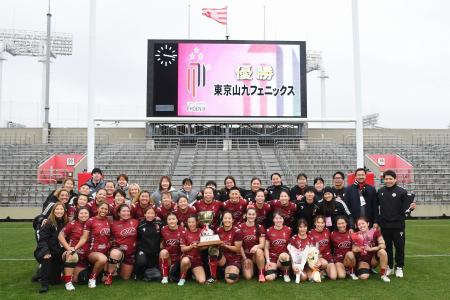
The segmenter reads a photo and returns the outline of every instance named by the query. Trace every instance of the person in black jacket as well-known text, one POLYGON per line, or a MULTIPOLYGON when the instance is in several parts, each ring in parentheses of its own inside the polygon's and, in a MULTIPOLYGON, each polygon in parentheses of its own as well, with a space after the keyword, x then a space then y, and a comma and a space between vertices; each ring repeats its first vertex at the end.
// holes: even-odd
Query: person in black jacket
POLYGON ((347 186, 344 197, 344 201, 351 213, 354 220, 356 220, 360 217, 366 217, 371 225, 375 228, 378 228, 378 214, 379 216, 377 205, 377 194, 376 190, 373 186, 366 183, 366 170, 363 168, 358 168, 355 172, 355 180, 354 184, 347 186))
MULTIPOLYGON (((63 185, 62 188, 67 190, 68 192, 69 190, 69 198, 68 202, 71 206, 72 205, 74 201, 78 196, 78 195, 74 190, 74 179, 72 178, 67 178, 63 181, 63 185)), ((58 191, 61 189, 56 189, 49 194, 44 202, 42 207, 42 211, 44 211, 50 203, 56 203, 58 200, 58 191)))
POLYGON ((354 221, 349 210, 343 200, 337 200, 334 196, 333 191, 331 187, 325 187, 323 193, 324 191, 323 200, 319 201, 318 205, 319 209, 319 213, 325 217, 325 225, 331 232, 335 230, 337 217, 341 216, 345 216, 347 220, 349 228, 353 228, 354 224, 354 221))
POLYGON ((319 214, 319 208, 316 201, 315 200, 315 191, 313 187, 307 187, 305 191, 305 196, 297 205, 297 220, 301 219, 302 218, 306 219, 308 223, 308 230, 309 230, 313 229, 314 225, 314 220, 315 216, 319 214))
POLYGON ((388 266, 387 275, 393 272, 394 259, 393 256, 393 245, 395 248, 395 262, 396 266, 395 275, 400 278, 403 277, 404 258, 405 238, 405 212, 409 209, 411 210, 415 208, 415 203, 409 203, 407 195, 407 191, 397 185, 396 174, 393 170, 387 170, 383 175, 385 186, 379 189, 378 192, 377 206, 380 210, 379 223, 383 237, 386 243, 386 250, 388 257, 388 266))
POLYGON ((308 186, 307 181, 307 175, 303 173, 299 173, 297 177, 297 185, 291 188, 290 193, 290 200, 295 203, 297 204, 303 199, 307 186, 308 186))
POLYGON ((145 219, 140 222, 137 230, 138 232, 136 251, 135 269, 136 279, 143 279, 147 269, 157 269, 160 249, 161 234, 160 234, 162 226, 160 222, 156 218, 156 213, 153 207, 149 207, 145 212, 145 219))
POLYGON ((61 272, 63 268, 62 254, 64 253, 64 249, 60 244, 58 238, 59 233, 68 222, 65 206, 63 203, 57 202, 53 207, 49 216, 45 224, 41 228, 37 246, 34 252, 35 259, 41 264, 41 287, 39 290, 40 293, 44 293, 48 291, 48 284, 57 284, 60 280, 61 272))
POLYGON ((334 173, 332 178, 333 184, 332 188, 333 192, 335 198, 339 200, 344 200, 345 194, 345 176, 343 172, 339 171, 338 171, 334 173))
POLYGON ((249 202, 255 202, 255 198, 258 191, 261 190, 262 186, 262 182, 260 178, 256 177, 254 177, 251 179, 250 186, 250 190, 245 190, 243 194, 241 194, 245 200, 246 200, 249 202))
POLYGON ((323 190, 325 186, 324 179, 321 177, 316 177, 313 182, 315 190, 315 199, 317 202, 323 199, 323 190))
POLYGON ((281 178, 281 174, 277 172, 273 173, 272 173, 270 179, 271 177, 272 185, 266 188, 266 200, 269 201, 274 200, 278 200, 280 195, 281 191, 286 191, 289 196, 290 192, 290 188, 282 184, 281 178))
MULTIPOLYGON (((223 188, 219 190, 219 197, 217 200, 224 202, 229 199, 229 194, 232 188, 236 188, 236 182, 234 177, 230 175, 229 175, 225 177, 224 182, 224 186, 223 188)), ((245 191, 244 189, 238 188, 240 192, 240 195, 244 195, 245 191)))

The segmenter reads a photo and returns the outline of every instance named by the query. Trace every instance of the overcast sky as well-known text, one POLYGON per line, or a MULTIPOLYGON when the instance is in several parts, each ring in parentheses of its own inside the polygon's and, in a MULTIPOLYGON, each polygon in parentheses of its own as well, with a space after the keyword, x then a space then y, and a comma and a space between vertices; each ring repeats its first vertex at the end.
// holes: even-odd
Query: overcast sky
MULTIPOLYGON (((308 50, 321 50, 329 79, 326 83, 327 117, 353 118, 355 113, 352 50, 351 0, 340 0, 204 1, 97 0, 96 117, 146 117, 146 89, 147 39, 188 39, 188 4, 191 3, 191 39, 225 39, 225 26, 201 15, 201 8, 228 6, 230 39, 249 40, 263 40, 263 7, 266 6, 266 40, 305 40, 308 50)), ((379 126, 395 128, 447 128, 450 123, 450 20, 448 16, 450 2, 445 0, 359 0, 362 89, 364 114, 380 113, 379 126)), ((52 0, 53 31, 73 33, 73 56, 59 57, 51 65, 50 121, 53 127, 85 127, 87 123, 87 96, 89 8, 88 0, 52 0)), ((7 54, 3 66, 3 85, 0 107, 0 122, 3 127, 9 119, 32 127, 41 124, 40 104, 42 91, 42 66, 35 57, 12 57, 7 54)), ((0 0, 0 29, 46 30, 47 0, 0 0)), ((320 83, 317 72, 308 73, 308 115, 312 118, 320 117, 320 83)))

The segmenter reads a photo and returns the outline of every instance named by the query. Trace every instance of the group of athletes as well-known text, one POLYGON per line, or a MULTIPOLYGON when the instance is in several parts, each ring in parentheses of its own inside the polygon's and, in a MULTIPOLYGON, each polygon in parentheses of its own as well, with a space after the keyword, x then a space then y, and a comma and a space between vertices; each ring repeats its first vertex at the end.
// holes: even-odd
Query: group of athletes
POLYGON ((87 283, 89 288, 95 288, 99 281, 110 287, 115 277, 148 281, 159 280, 163 285, 173 281, 182 287, 190 277, 200 284, 211 284, 220 279, 232 285, 242 277, 248 280, 256 277, 259 282, 273 281, 280 277, 287 283, 294 274, 296 283, 313 280, 313 272, 319 271, 322 278, 363 280, 368 279, 378 265, 381 281, 390 282, 389 275, 394 272, 393 244, 395 248, 396 277, 403 277, 405 212, 415 208, 415 203, 408 200, 406 190, 396 185, 396 175, 392 170, 384 173, 385 186, 377 192, 374 187, 366 183, 366 170, 356 169, 354 184, 344 187, 345 177, 341 171, 333 174, 333 187, 324 187, 324 179, 314 178, 314 186, 308 186, 306 174, 298 174, 297 185, 290 189, 282 183, 280 173, 271 174, 272 186, 263 189, 259 178, 252 178, 248 190, 237 187, 233 176, 227 176, 220 191, 214 181, 208 181, 200 192, 193 191, 191 178, 184 179, 180 190, 174 189, 169 176, 162 176, 157 190, 152 193, 142 189, 136 184, 128 184, 128 175, 120 174, 115 182, 103 180, 103 172, 98 168, 93 168, 91 179, 75 193, 73 178, 64 180, 63 187, 53 192, 44 203, 43 211, 34 221, 37 243, 34 254, 40 265, 37 276, 41 284, 39 292, 47 292, 49 284, 55 284, 63 280, 67 291, 75 290, 74 283, 87 283), (208 225, 220 238, 221 244, 203 247, 200 240, 207 226, 197 217, 203 212, 211 212, 213 216, 208 225), (312 265, 307 263, 299 264, 297 253, 308 247, 318 247, 320 258, 312 265))

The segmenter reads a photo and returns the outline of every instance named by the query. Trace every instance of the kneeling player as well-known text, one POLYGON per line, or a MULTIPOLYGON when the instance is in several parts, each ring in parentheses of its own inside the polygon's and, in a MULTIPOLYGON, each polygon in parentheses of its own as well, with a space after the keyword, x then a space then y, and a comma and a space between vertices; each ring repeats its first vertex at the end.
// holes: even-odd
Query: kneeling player
MULTIPOLYGON (((60 243, 66 250, 63 255, 63 261, 65 262, 64 269, 64 275, 65 287, 67 291, 71 291, 76 290, 72 282, 77 282, 79 273, 87 268, 88 264, 87 257, 87 253, 89 249, 89 245, 85 243, 81 246, 80 240, 83 233, 84 224, 89 218, 89 210, 85 207, 81 207, 74 213, 74 220, 67 224, 59 234, 58 239, 60 243)), ((79 196, 85 196, 84 194, 79 196)))
POLYGON ((325 270, 328 277, 332 280, 337 280, 337 274, 336 267, 333 261, 331 253, 330 242, 330 234, 329 230, 325 226, 325 217, 321 215, 317 215, 314 220, 315 228, 310 231, 309 236, 312 243, 318 245, 320 253, 320 260, 319 258, 320 265, 320 269, 325 270))
POLYGON ((277 276, 277 270, 280 269, 283 271, 283 278, 285 282, 290 282, 289 272, 290 260, 287 248, 288 241, 291 236, 291 228, 283 225, 284 221, 283 217, 276 211, 273 218, 274 225, 267 230, 266 234, 266 238, 264 251, 266 260, 266 281, 274 281, 277 276))
POLYGON ((375 267, 380 263, 380 272, 381 280, 385 282, 390 282, 390 280, 386 274, 386 271, 388 262, 387 253, 385 250, 385 242, 379 231, 373 228, 369 230, 369 223, 366 217, 361 217, 357 220, 357 224, 359 231, 352 235, 353 245, 353 252, 357 254, 358 264, 357 266, 359 279, 366 280, 370 277, 370 268, 375 267))
POLYGON ((353 280, 357 280, 358 278, 354 273, 354 269, 356 265, 356 260, 353 252, 352 251, 352 243, 349 229, 347 220, 345 216, 340 216, 336 218, 336 230, 331 233, 331 240, 333 247, 333 257, 335 264, 337 272, 337 276, 339 279, 343 279, 346 277, 347 269, 350 276, 353 280))
POLYGON ((117 214, 120 219, 113 222, 111 226, 113 245, 108 258, 107 276, 104 283, 106 285, 112 285, 112 275, 120 262, 120 278, 127 280, 131 277, 135 261, 135 252, 137 237, 138 220, 131 218, 131 211, 128 205, 122 203, 117 209, 117 214))
POLYGON ((288 249, 291 256, 292 263, 292 267, 293 271, 296 276, 296 283, 305 282, 308 278, 308 274, 312 277, 309 269, 306 262, 308 253, 304 253, 307 251, 307 247, 311 244, 310 240, 307 235, 308 229, 308 223, 306 219, 302 218, 298 220, 297 227, 298 233, 289 239, 288 249))
POLYGON ((161 250, 159 255, 160 265, 161 272, 163 277, 161 283, 166 285, 169 281, 169 267, 170 269, 170 278, 174 281, 178 281, 179 277, 179 266, 181 253, 180 244, 180 240, 182 231, 182 227, 178 225, 178 221, 177 216, 173 213, 169 213, 167 216, 167 226, 162 227, 161 234, 162 237, 161 242, 161 250))
POLYGON ((241 231, 242 235, 242 240, 241 255, 243 262, 243 266, 242 270, 244 278, 248 280, 253 277, 255 263, 259 272, 259 282, 265 282, 264 269, 265 264, 264 257, 265 231, 264 227, 255 223, 257 215, 255 208, 250 205, 247 207, 246 218, 246 222, 239 225, 238 227, 241 231))
POLYGON ((180 242, 181 249, 182 255, 180 267, 180 279, 178 283, 179 286, 183 286, 185 283, 188 270, 191 269, 193 275, 198 283, 204 284, 206 280, 206 277, 202 262, 201 251, 200 247, 198 245, 200 241, 201 231, 198 227, 198 224, 196 216, 190 216, 187 220, 187 225, 186 229, 182 232, 180 242))
POLYGON ((215 260, 210 258, 211 270, 211 277, 215 280, 210 280, 210 284, 216 280, 217 266, 221 267, 225 267, 225 279, 228 284, 232 284, 238 281, 241 264, 241 256, 240 256, 242 244, 242 235, 240 230, 233 226, 233 215, 229 212, 224 212, 222 220, 223 225, 217 231, 222 243, 219 248, 219 253, 215 253, 211 250, 209 254, 211 256, 217 256, 217 263, 215 267, 211 262, 215 260))

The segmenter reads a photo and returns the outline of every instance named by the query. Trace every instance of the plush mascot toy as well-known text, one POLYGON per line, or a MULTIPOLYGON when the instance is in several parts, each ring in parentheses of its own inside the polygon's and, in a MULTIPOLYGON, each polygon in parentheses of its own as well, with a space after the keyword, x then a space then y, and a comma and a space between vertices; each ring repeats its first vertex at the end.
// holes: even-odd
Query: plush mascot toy
POLYGON ((312 271, 312 278, 314 282, 319 283, 321 282, 321 276, 320 271, 316 266, 316 265, 319 260, 319 252, 320 254, 318 247, 313 246, 309 246, 309 249, 307 259, 308 265, 312 271))

